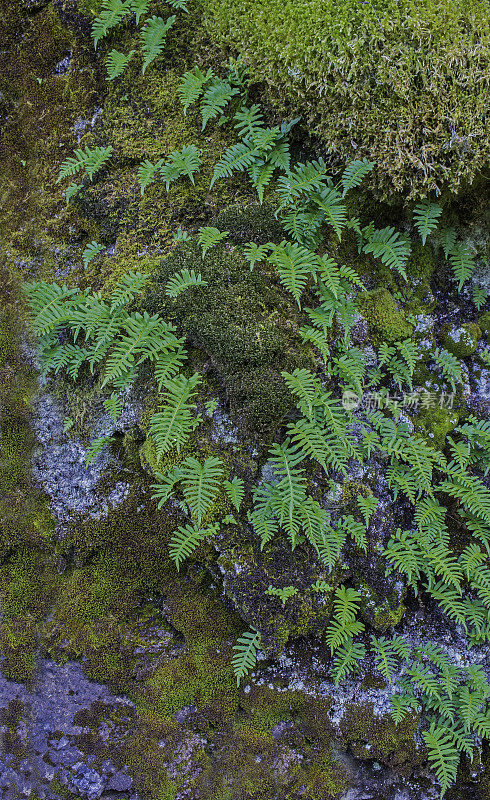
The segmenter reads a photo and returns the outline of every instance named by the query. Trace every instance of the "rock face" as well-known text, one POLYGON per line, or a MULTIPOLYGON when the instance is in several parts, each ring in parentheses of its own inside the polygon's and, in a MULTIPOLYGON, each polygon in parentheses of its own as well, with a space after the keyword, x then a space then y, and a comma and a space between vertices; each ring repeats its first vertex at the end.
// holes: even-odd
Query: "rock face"
POLYGON ((94 705, 104 712, 106 719, 116 715, 121 724, 118 734, 120 739, 129 733, 133 723, 134 712, 132 704, 127 700, 113 695, 107 688, 89 681, 78 664, 70 662, 64 665, 45 660, 40 662, 38 672, 32 688, 9 681, 0 674, 0 716, 2 740, 2 752, 0 760, 0 799, 5 800, 30 796, 34 793, 40 798, 61 798, 60 790, 69 791, 89 800, 96 800, 105 794, 116 792, 122 797, 133 798, 131 777, 111 762, 93 753, 87 755, 85 743, 92 730, 89 725, 94 705))

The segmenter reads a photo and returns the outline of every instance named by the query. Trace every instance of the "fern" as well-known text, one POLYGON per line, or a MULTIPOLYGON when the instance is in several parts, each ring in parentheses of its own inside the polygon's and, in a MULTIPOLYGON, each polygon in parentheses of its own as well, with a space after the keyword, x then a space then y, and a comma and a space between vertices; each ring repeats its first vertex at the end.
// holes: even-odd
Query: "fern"
MULTIPOLYGON (((487 300, 488 296, 488 289, 485 287, 474 286, 472 292, 472 298, 475 305, 478 311, 484 306, 487 300)), ((487 263, 487 268, 490 266, 487 263)))
POLYGON ((359 186, 365 176, 374 168, 375 163, 365 158, 361 160, 356 160, 349 163, 344 171, 340 181, 343 188, 342 196, 344 197, 350 189, 359 186))
POLYGON ((87 449, 85 457, 85 465, 88 466, 94 462, 97 457, 102 451, 109 442, 113 441, 112 437, 108 435, 104 435, 97 438, 92 441, 87 449))
POLYGON ((298 590, 296 587, 290 586, 282 588, 274 587, 270 585, 264 593, 270 596, 277 596, 281 601, 283 608, 284 608, 286 603, 289 598, 294 596, 298 594, 298 590))
POLYGON ((104 147, 96 147, 91 149, 87 145, 84 149, 77 149, 74 156, 67 159, 62 163, 57 180, 58 183, 66 177, 71 176, 83 170, 89 177, 91 181, 94 176, 106 163, 110 159, 113 149, 111 145, 104 147))
POLYGON ((223 477, 223 465, 221 459, 214 457, 209 457, 202 464, 193 457, 187 457, 178 467, 176 473, 181 484, 182 490, 192 518, 196 521, 199 526, 216 499, 223 477))
POLYGON ((150 0, 131 0, 131 10, 136 16, 136 24, 139 25, 140 18, 147 13, 150 2, 150 0))
POLYGON ((134 299, 136 295, 140 293, 148 282, 150 276, 140 273, 130 271, 122 276, 117 283, 111 293, 110 298, 111 302, 110 311, 112 315, 116 310, 120 309, 134 299))
POLYGON ((165 21, 162 17, 152 16, 146 23, 141 32, 141 48, 145 57, 143 62, 142 73, 144 74, 148 66, 162 53, 166 37, 168 31, 174 24, 176 17, 172 16, 165 21))
POLYGON ((184 108, 185 115, 189 106, 198 100, 202 93, 204 87, 213 76, 212 70, 209 68, 205 74, 196 66, 190 71, 185 73, 182 79, 178 90, 181 102, 184 108))
POLYGON ((240 92, 236 87, 232 87, 229 82, 214 78, 209 87, 205 90, 202 101, 201 106, 202 125, 201 130, 204 131, 208 121, 220 115, 230 100, 240 92))
POLYGON ((378 498, 371 494, 370 494, 365 497, 359 493, 355 499, 360 510, 365 522, 366 528, 369 526, 369 522, 372 515, 376 510, 378 506, 379 502, 378 498))
POLYGON ((418 704, 417 701, 413 695, 399 694, 395 694, 390 698, 391 705, 391 709, 390 713, 396 725, 398 725, 407 715, 411 711, 416 710, 418 704))
POLYGON ((372 253, 374 257, 381 259, 382 263, 391 268, 395 268, 406 281, 407 279, 405 268, 410 252, 410 246, 405 240, 400 237, 400 233, 395 231, 391 226, 368 233, 368 241, 363 246, 364 253, 372 253))
POLYGON ((199 227, 198 242, 202 249, 202 257, 204 258, 209 249, 225 239, 229 233, 228 231, 220 232, 217 228, 209 226, 199 227))
POLYGON ((200 529, 190 524, 186 524, 178 527, 172 536, 169 542, 169 553, 178 571, 180 571, 180 566, 183 561, 191 556, 194 551, 198 546, 206 537, 209 533, 209 529, 200 529))
POLYGON ((255 630, 244 633, 244 635, 238 638, 236 644, 232 647, 235 652, 232 661, 235 676, 237 680, 237 687, 242 679, 255 667, 257 658, 257 651, 260 646, 260 633, 255 630))
POLYGON ((182 151, 173 151, 170 156, 170 160, 166 164, 159 166, 159 171, 162 178, 165 182, 167 191, 168 191, 170 183, 183 175, 187 175, 194 186, 194 173, 198 171, 201 165, 201 151, 194 145, 183 146, 182 151))
POLYGON ((345 206, 341 201, 341 196, 334 188, 325 188, 312 196, 313 203, 322 211, 324 221, 331 225, 334 229, 339 241, 341 240, 341 233, 347 222, 347 210, 345 206))
POLYGON ((281 282, 285 287, 293 296, 300 308, 300 298, 303 291, 310 276, 314 273, 317 266, 318 260, 313 252, 296 243, 292 244, 283 241, 280 245, 276 246, 268 258, 268 261, 277 268, 281 282))
POLYGON ((112 392, 109 398, 106 398, 103 402, 104 406, 113 420, 116 421, 121 415, 123 408, 124 403, 118 392, 112 392))
POLYGON ((460 759, 459 753, 454 743, 453 737, 450 731, 443 726, 438 726, 437 722, 432 722, 429 729, 422 734, 428 749, 428 757, 431 765, 441 786, 441 799, 446 791, 455 781, 460 759))
POLYGON ((110 30, 120 24, 124 17, 130 13, 131 9, 131 0, 101 0, 101 10, 99 16, 92 22, 92 34, 95 50, 99 41, 107 35, 110 30))
POLYGON ((67 323, 70 318, 73 308, 80 304, 83 299, 77 289, 69 289, 66 285, 60 286, 55 283, 49 284, 40 280, 39 282, 25 283, 23 287, 23 292, 27 297, 31 313, 31 325, 35 333, 39 335, 52 333, 67 323))
POLYGON ((236 476, 231 481, 225 480, 223 485, 227 495, 237 512, 240 510, 240 506, 244 496, 244 481, 236 476))
POLYGON ((399 663, 397 655, 390 641, 385 637, 379 637, 371 636, 371 646, 374 653, 375 664, 380 673, 386 680, 390 684, 399 667, 399 663))
POLYGON ((189 379, 181 375, 163 382, 164 389, 165 405, 163 410, 153 415, 150 421, 149 434, 155 443, 157 464, 164 454, 175 446, 179 452, 189 435, 197 426, 201 420, 200 416, 196 417, 192 413, 196 407, 191 401, 195 394, 196 388, 200 381, 200 375, 196 373, 189 379))
POLYGON ((470 277, 475 267, 475 263, 473 254, 467 245, 461 243, 454 245, 449 254, 449 259, 455 279, 458 280, 458 291, 461 291, 464 284, 470 277))
POLYGON ((302 414, 310 420, 312 420, 316 406, 321 405, 323 393, 321 385, 316 377, 309 370, 296 368, 291 374, 285 371, 281 372, 286 384, 290 390, 299 400, 297 405, 302 414))
POLYGON ((347 642, 350 638, 364 630, 364 626, 361 622, 356 622, 356 616, 358 612, 361 598, 360 593, 353 589, 341 586, 336 589, 334 599, 334 618, 329 625, 326 631, 326 642, 330 648, 331 654, 339 647, 347 642))
POLYGON ((314 190, 319 191, 324 188, 324 182, 327 177, 326 165, 322 158, 317 161, 309 162, 302 164, 297 164, 287 176, 281 176, 278 180, 277 190, 281 201, 281 208, 293 205, 303 195, 308 195, 314 190))
POLYGON ((106 80, 113 81, 124 72, 134 54, 134 49, 128 54, 121 53, 114 49, 112 49, 107 56, 105 60, 108 75, 106 80))
POLYGON ((173 328, 162 321, 157 314, 150 316, 145 311, 143 315, 136 312, 126 318, 123 324, 124 333, 116 342, 107 360, 104 372, 104 379, 102 383, 102 388, 116 378, 120 378, 123 374, 127 372, 135 365, 139 364, 148 359, 155 360, 159 352, 177 346, 178 342, 172 332, 173 328), (138 362, 134 360, 139 356, 138 362))
POLYGON ((244 106, 234 114, 234 120, 236 121, 235 128, 241 137, 252 137, 258 133, 263 127, 263 117, 259 107, 255 104, 248 108, 244 106))
POLYGON ((351 387, 360 398, 363 393, 366 366, 363 351, 358 348, 352 348, 339 358, 333 358, 332 363, 332 372, 337 375, 343 383, 343 387, 351 387))
POLYGON ((333 664, 334 685, 338 686, 342 679, 348 675, 356 672, 360 661, 365 657, 366 653, 364 645, 360 643, 354 643, 353 639, 349 639, 344 644, 337 648, 333 664))
POLYGON ((439 237, 444 253, 446 260, 454 247, 456 243, 457 233, 455 229, 451 227, 445 228, 440 232, 439 237))
POLYGON ((156 173, 163 165, 163 159, 160 159, 154 164, 148 160, 143 161, 139 166, 138 171, 138 180, 140 184, 141 194, 142 196, 148 184, 154 179, 156 173))
POLYGON ((72 182, 67 188, 65 192, 67 206, 72 197, 76 196, 82 188, 82 186, 72 182))
POLYGON ((192 286, 199 286, 203 287, 208 285, 207 281, 203 280, 200 274, 196 274, 194 270, 182 269, 173 276, 167 283, 165 289, 165 295, 174 299, 184 291, 192 286))
POLYGON ((250 266, 250 270, 251 272, 257 262, 265 261, 270 250, 275 246, 269 243, 260 245, 258 245, 252 241, 243 247, 244 255, 250 266))
POLYGON ((242 142, 229 146, 225 151, 216 165, 213 174, 210 186, 211 189, 216 181, 222 178, 231 176, 235 170, 241 172, 253 166, 256 160, 256 153, 253 147, 246 143, 242 142))
POLYGON ((161 391, 166 381, 178 374, 187 357, 185 352, 180 346, 177 350, 164 352, 160 353, 155 360, 155 377, 157 382, 158 390, 161 391))
POLYGON ((424 200, 415 207, 414 212, 414 217, 415 225, 421 237, 423 246, 425 245, 427 237, 431 232, 437 228, 439 218, 442 213, 442 207, 435 203, 432 203, 428 200, 424 200))
POLYGON ((82 255, 82 258, 85 268, 87 268, 89 263, 105 248, 98 243, 92 240, 85 248, 82 255))

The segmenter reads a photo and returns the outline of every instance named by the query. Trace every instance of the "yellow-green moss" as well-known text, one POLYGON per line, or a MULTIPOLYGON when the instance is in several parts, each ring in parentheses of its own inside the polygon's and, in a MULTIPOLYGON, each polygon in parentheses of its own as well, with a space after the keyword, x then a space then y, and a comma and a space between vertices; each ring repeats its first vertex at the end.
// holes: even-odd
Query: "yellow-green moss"
POLYGON ((456 328, 448 326, 442 331, 444 347, 451 353, 459 358, 463 358, 471 355, 476 351, 482 332, 479 326, 475 323, 464 323, 456 328))
POLYGON ((392 294, 385 287, 359 294, 356 302, 361 313, 368 321, 372 330, 373 340, 390 342, 399 341, 410 338, 413 332, 413 327, 406 319, 404 314, 399 308, 392 294))
POLYGON ((422 411, 420 415, 414 418, 414 425, 415 429, 427 442, 430 446, 440 450, 444 449, 446 436, 453 431, 458 423, 459 417, 458 413, 449 409, 444 407, 435 406, 422 411))

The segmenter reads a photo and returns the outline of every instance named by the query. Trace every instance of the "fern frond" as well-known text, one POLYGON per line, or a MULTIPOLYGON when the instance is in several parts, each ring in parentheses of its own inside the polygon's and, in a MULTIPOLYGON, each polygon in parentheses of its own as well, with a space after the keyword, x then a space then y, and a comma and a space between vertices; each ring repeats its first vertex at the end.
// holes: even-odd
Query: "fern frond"
POLYGON ((112 437, 108 435, 104 435, 93 440, 90 444, 86 451, 85 460, 85 465, 88 466, 94 462, 97 457, 109 442, 113 441, 112 437))
POLYGON ((204 226, 199 228, 198 241, 202 249, 202 257, 204 258, 208 250, 225 239, 228 235, 229 231, 220 232, 217 228, 210 226, 204 226))
POLYGON ((74 288, 69 289, 66 285, 60 286, 55 283, 49 284, 43 281, 38 282, 27 283, 23 284, 23 291, 27 298, 31 314, 31 325, 35 333, 39 335, 51 333, 68 322, 73 307, 72 303, 81 297, 78 290, 74 288))
POLYGON ((163 159, 160 159, 154 164, 147 159, 141 163, 138 168, 138 179, 141 191, 141 195, 143 195, 146 188, 150 182, 154 179, 156 172, 160 170, 164 163, 163 159))
POLYGON ((449 259, 455 279, 458 280, 458 291, 461 291, 464 284, 470 277, 475 267, 474 256, 469 247, 469 246, 462 243, 454 245, 449 254, 449 259))
POLYGON ((196 428, 200 421, 200 417, 194 417, 193 412, 196 407, 191 401, 195 394, 196 388, 200 381, 199 373, 195 373, 190 379, 180 376, 164 381, 165 397, 165 406, 163 410, 153 415, 150 421, 149 434, 155 443, 157 464, 166 452, 175 446, 179 452, 192 430, 196 428))
POLYGON ((432 722, 428 731, 424 731, 422 734, 428 749, 428 756, 432 769, 434 770, 441 787, 441 799, 450 786, 455 782, 460 759, 460 755, 454 743, 453 737, 450 731, 443 726, 438 726, 437 722, 432 722))
POLYGON ((155 361, 155 376, 159 392, 166 381, 174 377, 180 370, 185 362, 187 355, 183 348, 179 346, 178 350, 159 353, 155 361))
POLYGON ((389 639, 382 637, 377 638, 371 635, 371 646, 374 653, 375 664, 378 670, 388 683, 390 684, 399 667, 399 661, 389 639))
POLYGON ((407 715, 411 711, 417 710, 418 704, 417 700, 413 695, 395 694, 390 698, 391 708, 390 714, 397 726, 407 715))
POLYGON ((113 391, 110 396, 103 401, 103 405, 106 409, 113 420, 116 421, 120 417, 123 410, 124 402, 122 398, 119 394, 120 393, 113 391))
POLYGON ((159 352, 178 345, 178 341, 173 334, 173 327, 163 322, 157 314, 151 316, 146 312, 142 315, 136 312, 126 317, 123 326, 126 333, 119 336, 106 362, 102 387, 129 371, 135 363, 140 364, 146 359, 155 360, 159 352), (134 362, 137 355, 139 357, 138 361, 134 362))
POLYGON ((211 189, 217 180, 226 177, 230 177, 234 171, 243 171, 251 167, 254 163, 256 159, 256 154, 254 149, 250 147, 248 143, 240 142, 227 148, 214 168, 213 176, 210 185, 211 189))
POLYGON ((318 191, 324 187, 324 181, 327 177, 326 165, 322 158, 317 161, 296 164, 288 175, 279 177, 277 190, 281 201, 281 208, 293 205, 296 200, 305 194, 307 195, 314 190, 318 191))
POLYGON ((92 181, 94 175, 105 165, 110 158, 114 148, 110 145, 106 147, 95 147, 91 149, 87 147, 85 149, 87 158, 86 159, 84 165, 85 172, 92 181))
POLYGON ((250 266, 250 270, 251 272, 257 262, 265 261, 269 252, 275 246, 270 243, 259 245, 253 242, 251 242, 244 246, 243 251, 244 255, 250 266))
POLYGON ((252 137, 257 134, 260 129, 263 128, 263 117, 259 106, 254 104, 249 109, 245 106, 235 113, 234 118, 236 122, 235 127, 241 138, 252 137))
POLYGON ((236 644, 232 647, 235 652, 232 661, 235 676, 237 680, 237 687, 242 679, 255 667, 257 658, 257 651, 260 646, 260 633, 255 630, 244 633, 244 635, 238 638, 236 644))
POLYGON ((140 18, 147 13, 150 2, 150 0, 131 0, 131 10, 136 16, 136 24, 139 25, 140 18))
POLYGON ((334 685, 338 686, 342 679, 348 675, 356 672, 359 662, 365 657, 366 653, 365 646, 361 643, 354 643, 352 637, 337 649, 333 664, 334 685))
POLYGON ((219 491, 224 474, 222 460, 216 457, 209 457, 202 464, 193 457, 187 457, 178 467, 178 474, 184 496, 192 517, 196 521, 198 526, 201 526, 202 520, 213 504, 219 491))
POLYGON ((421 237, 423 246, 425 245, 427 237, 431 232, 437 228, 439 218, 442 213, 442 207, 435 203, 432 203, 427 199, 417 205, 414 210, 414 219, 415 225, 421 237))
POLYGON ((201 130, 204 131, 207 122, 222 113, 222 112, 230 100, 239 93, 239 89, 231 86, 228 82, 215 78, 209 87, 205 90, 201 104, 202 125, 201 130))
POLYGON ((212 70, 208 69, 206 73, 202 72, 196 65, 192 70, 185 73, 182 79, 178 91, 181 102, 184 108, 185 115, 189 106, 199 99, 203 91, 203 87, 213 76, 212 70))
POLYGON ((237 512, 240 510, 240 506, 244 496, 244 481, 236 476, 230 481, 226 480, 222 483, 226 493, 237 512))
POLYGON ((185 559, 189 558, 201 542, 205 539, 209 532, 207 529, 201 529, 189 524, 179 526, 172 536, 169 542, 169 553, 178 571, 180 570, 180 565, 185 559))
POLYGON ((203 280, 200 273, 196 274, 194 270, 183 269, 173 275, 173 277, 167 282, 165 289, 165 295, 174 299, 191 286, 199 286, 203 287, 208 285, 207 281, 203 280))
POLYGON ((124 17, 130 13, 131 9, 131 0, 102 0, 101 5, 101 10, 98 17, 96 17, 92 24, 92 37, 94 41, 94 46, 96 50, 99 40, 104 38, 110 30, 120 24, 124 17))
POLYGON ((300 298, 309 277, 314 274, 318 266, 318 259, 313 251, 303 247, 297 243, 290 244, 284 241, 279 245, 277 245, 268 257, 268 261, 277 268, 281 282, 290 293, 292 294, 300 308, 300 298))
POLYGON ((366 253, 372 253, 374 257, 380 258, 383 263, 390 268, 395 268, 404 279, 407 280, 405 267, 410 253, 410 245, 401 236, 399 232, 390 226, 382 229, 373 231, 368 237, 368 241, 364 245, 362 250, 366 253))
POLYGON ((146 23, 141 32, 141 48, 145 57, 142 69, 142 73, 144 74, 148 66, 162 53, 166 37, 168 31, 174 24, 176 17, 172 16, 165 20, 161 17, 153 16, 146 23))
POLYGON ((374 168, 375 163, 365 158, 361 160, 356 160, 349 163, 343 173, 340 182, 343 188, 342 196, 344 197, 350 189, 357 187, 362 181, 365 176, 374 168))
POLYGON ((85 268, 87 268, 88 264, 105 248, 100 244, 95 241, 91 241, 85 248, 82 255, 82 258, 85 268))
POLYGON ((173 151, 170 155, 170 160, 159 167, 159 171, 162 178, 165 182, 168 192, 170 183, 183 175, 187 175, 194 186, 194 173, 198 171, 202 162, 201 158, 202 152, 194 145, 183 146, 182 151, 173 151))
POLYGON ((366 528, 369 526, 369 522, 372 515, 376 510, 378 506, 379 502, 378 498, 371 494, 370 494, 365 497, 359 493, 355 499, 360 510, 365 522, 366 528))
POLYGON ((149 276, 141 273, 131 271, 126 273, 119 279, 111 293, 110 298, 111 302, 110 311, 112 315, 116 310, 120 309, 134 299, 136 295, 141 292, 149 280, 149 276))
POLYGON ((135 51, 131 50, 129 54, 126 55, 114 49, 112 49, 106 57, 105 61, 107 72, 107 80, 113 81, 123 73, 128 65, 135 51))
POLYGON ((324 220, 333 227, 340 242, 342 230, 345 227, 347 219, 347 210, 345 206, 341 201, 341 196, 334 188, 326 188, 312 196, 313 203, 323 212, 324 220))

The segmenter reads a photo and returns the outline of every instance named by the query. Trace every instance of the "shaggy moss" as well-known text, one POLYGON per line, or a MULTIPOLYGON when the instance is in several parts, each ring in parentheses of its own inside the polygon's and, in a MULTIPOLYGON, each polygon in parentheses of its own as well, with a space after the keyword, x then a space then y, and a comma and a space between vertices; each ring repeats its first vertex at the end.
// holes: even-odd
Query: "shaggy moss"
POLYGON ((415 766, 423 762, 425 757, 423 752, 418 751, 414 736, 419 722, 419 715, 414 713, 409 714, 397 726, 389 716, 376 717, 370 704, 364 705, 348 704, 340 725, 340 733, 345 746, 349 746, 354 756, 361 759, 372 759, 388 764, 402 774, 409 775, 415 766))
POLYGON ((490 310, 484 314, 480 316, 478 320, 478 324, 482 332, 488 335, 490 332, 490 310))
POLYGON ((322 137, 329 151, 334 152, 341 162, 368 155, 379 167, 372 180, 391 201, 395 190, 408 189, 413 195, 426 194, 445 183, 454 189, 471 181, 490 157, 485 117, 487 100, 484 80, 490 57, 490 29, 486 3, 480 0, 467 3, 462 0, 409 0, 360 3, 356 0, 316 0, 299 6, 294 0, 266 0, 259 7, 250 0, 203 0, 208 30, 219 42, 235 47, 251 66, 254 77, 265 82, 273 99, 286 111, 304 110, 309 128, 322 137), (433 121, 451 118, 451 130, 444 130, 433 121), (473 42, 478 42, 480 58, 476 63, 472 56, 473 42))
POLYGON ((410 338, 413 332, 413 327, 406 319, 404 314, 399 308, 392 294, 385 287, 359 294, 357 298, 357 304, 360 311, 367 320, 372 328, 373 338, 378 341, 394 342, 410 338))

